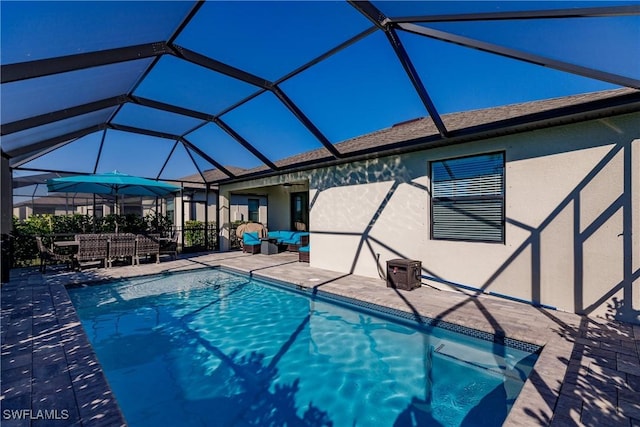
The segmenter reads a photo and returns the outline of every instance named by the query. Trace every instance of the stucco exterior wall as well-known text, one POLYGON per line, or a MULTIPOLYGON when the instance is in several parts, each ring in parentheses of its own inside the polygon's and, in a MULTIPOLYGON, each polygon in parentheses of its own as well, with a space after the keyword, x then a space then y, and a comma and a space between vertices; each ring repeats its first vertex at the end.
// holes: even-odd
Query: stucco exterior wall
POLYGON ((372 277, 383 276, 387 260, 395 258, 421 259, 424 275, 434 278, 430 283, 441 287, 443 282, 452 282, 556 307, 561 310, 601 315, 640 323, 639 234, 640 200, 640 115, 634 114, 396 156, 314 170, 309 174, 310 196, 311 266, 372 277), (505 152, 505 243, 486 243, 430 240, 430 192, 429 161, 496 151, 505 152))
POLYGON ((231 195, 230 209, 231 215, 231 221, 249 221, 249 214, 248 203, 249 199, 255 199, 259 200, 258 216, 259 216, 258 222, 266 224, 268 219, 268 198, 260 195, 246 195, 239 194, 235 195, 231 195))

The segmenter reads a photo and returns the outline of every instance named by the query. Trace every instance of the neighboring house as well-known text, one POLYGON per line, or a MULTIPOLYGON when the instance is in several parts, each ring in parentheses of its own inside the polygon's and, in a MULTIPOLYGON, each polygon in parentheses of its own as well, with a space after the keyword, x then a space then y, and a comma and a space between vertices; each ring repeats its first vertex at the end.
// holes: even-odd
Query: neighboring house
POLYGON ((62 215, 75 213, 78 208, 79 207, 65 198, 65 197, 52 196, 48 197, 40 197, 27 201, 14 204, 13 209, 13 215, 22 221, 33 215, 46 214, 51 214, 62 215))
MULTIPOLYGON (((45 214, 66 215, 73 214, 94 215, 93 197, 86 195, 73 197, 69 197, 54 195, 37 197, 21 202, 13 204, 13 215, 23 221, 32 215, 45 214)), ((121 201, 120 207, 122 215, 133 214, 144 216, 155 211, 155 198, 128 197, 121 201)), ((99 200, 95 206, 95 216, 100 217, 108 215, 113 212, 113 202, 99 200)))
POLYGON ((221 223, 232 221, 234 195, 244 192, 263 194, 269 199, 269 228, 288 227, 291 219, 289 199, 292 190, 282 185, 286 181, 308 190, 309 223, 311 234, 311 266, 372 277, 384 277, 386 261, 396 258, 420 259, 425 282, 444 289, 460 285, 577 313, 596 314, 640 324, 640 125, 638 106, 618 108, 610 102, 585 114, 577 105, 587 103, 593 108, 604 98, 634 95, 637 91, 624 89, 446 115, 442 117, 451 135, 443 139, 429 118, 411 121, 335 145, 343 153, 362 153, 360 161, 330 160, 322 149, 278 162, 278 166, 327 157, 326 164, 293 173, 253 178, 220 185, 221 223))

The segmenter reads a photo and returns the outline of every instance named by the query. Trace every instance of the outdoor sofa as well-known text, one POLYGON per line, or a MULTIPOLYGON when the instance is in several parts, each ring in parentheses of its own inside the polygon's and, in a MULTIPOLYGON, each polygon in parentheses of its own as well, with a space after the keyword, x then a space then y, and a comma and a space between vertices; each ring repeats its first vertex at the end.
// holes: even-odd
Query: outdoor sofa
POLYGON ((300 247, 308 245, 309 241, 309 232, 299 231, 268 231, 268 238, 271 240, 275 240, 278 246, 286 246, 286 250, 294 252, 298 251, 300 247))

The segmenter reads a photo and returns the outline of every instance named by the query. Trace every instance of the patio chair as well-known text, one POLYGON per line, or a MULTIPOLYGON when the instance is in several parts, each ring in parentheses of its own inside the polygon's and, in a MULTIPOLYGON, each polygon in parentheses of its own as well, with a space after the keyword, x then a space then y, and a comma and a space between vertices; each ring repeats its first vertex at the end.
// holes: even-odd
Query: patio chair
POLYGON ((241 239, 240 244, 244 252, 246 252, 244 248, 244 240, 242 239, 245 233, 251 232, 253 233, 257 233, 258 239, 267 238, 267 231, 266 227, 262 224, 258 222, 247 222, 249 223, 244 223, 240 225, 236 228, 236 234, 237 238, 241 239))
POLYGON ((160 240, 159 255, 171 255, 172 259, 176 261, 177 257, 178 231, 174 230, 170 239, 164 239, 160 240))
POLYGON ((150 257, 154 257, 157 263, 159 263, 160 247, 159 239, 159 235, 150 234, 152 235, 136 235, 136 252, 134 260, 134 264, 140 265, 140 258, 143 257, 147 258, 150 257))
POLYGON ((69 269, 73 261, 71 255, 59 254, 56 253, 51 249, 44 245, 41 236, 36 236, 36 241, 39 254, 40 264, 39 268, 41 273, 46 273, 46 262, 60 261, 64 262, 69 269))
POLYGON ((80 234, 75 236, 76 241, 78 241, 78 252, 75 257, 78 269, 80 269, 85 266, 100 264, 105 267, 107 266, 108 250, 108 241, 106 236, 95 234, 80 234))
POLYGON ((261 243, 261 239, 258 232, 247 232, 245 231, 242 236, 243 242, 243 252, 248 252, 254 254, 260 253, 261 243))
POLYGON ((130 260, 132 265, 136 254, 136 236, 131 233, 122 233, 118 234, 111 234, 108 238, 109 246, 108 267, 112 267, 114 260, 123 258, 127 260, 130 260))

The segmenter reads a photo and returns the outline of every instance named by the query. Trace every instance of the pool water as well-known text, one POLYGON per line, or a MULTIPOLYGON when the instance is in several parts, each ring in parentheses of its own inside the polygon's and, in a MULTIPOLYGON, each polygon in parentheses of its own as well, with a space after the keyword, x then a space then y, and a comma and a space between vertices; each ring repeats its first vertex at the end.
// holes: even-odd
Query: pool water
POLYGON ((425 328, 334 303, 226 271, 212 269, 186 273, 132 279, 68 290, 71 298, 129 426, 501 426, 536 359, 535 354, 438 328, 425 328))

